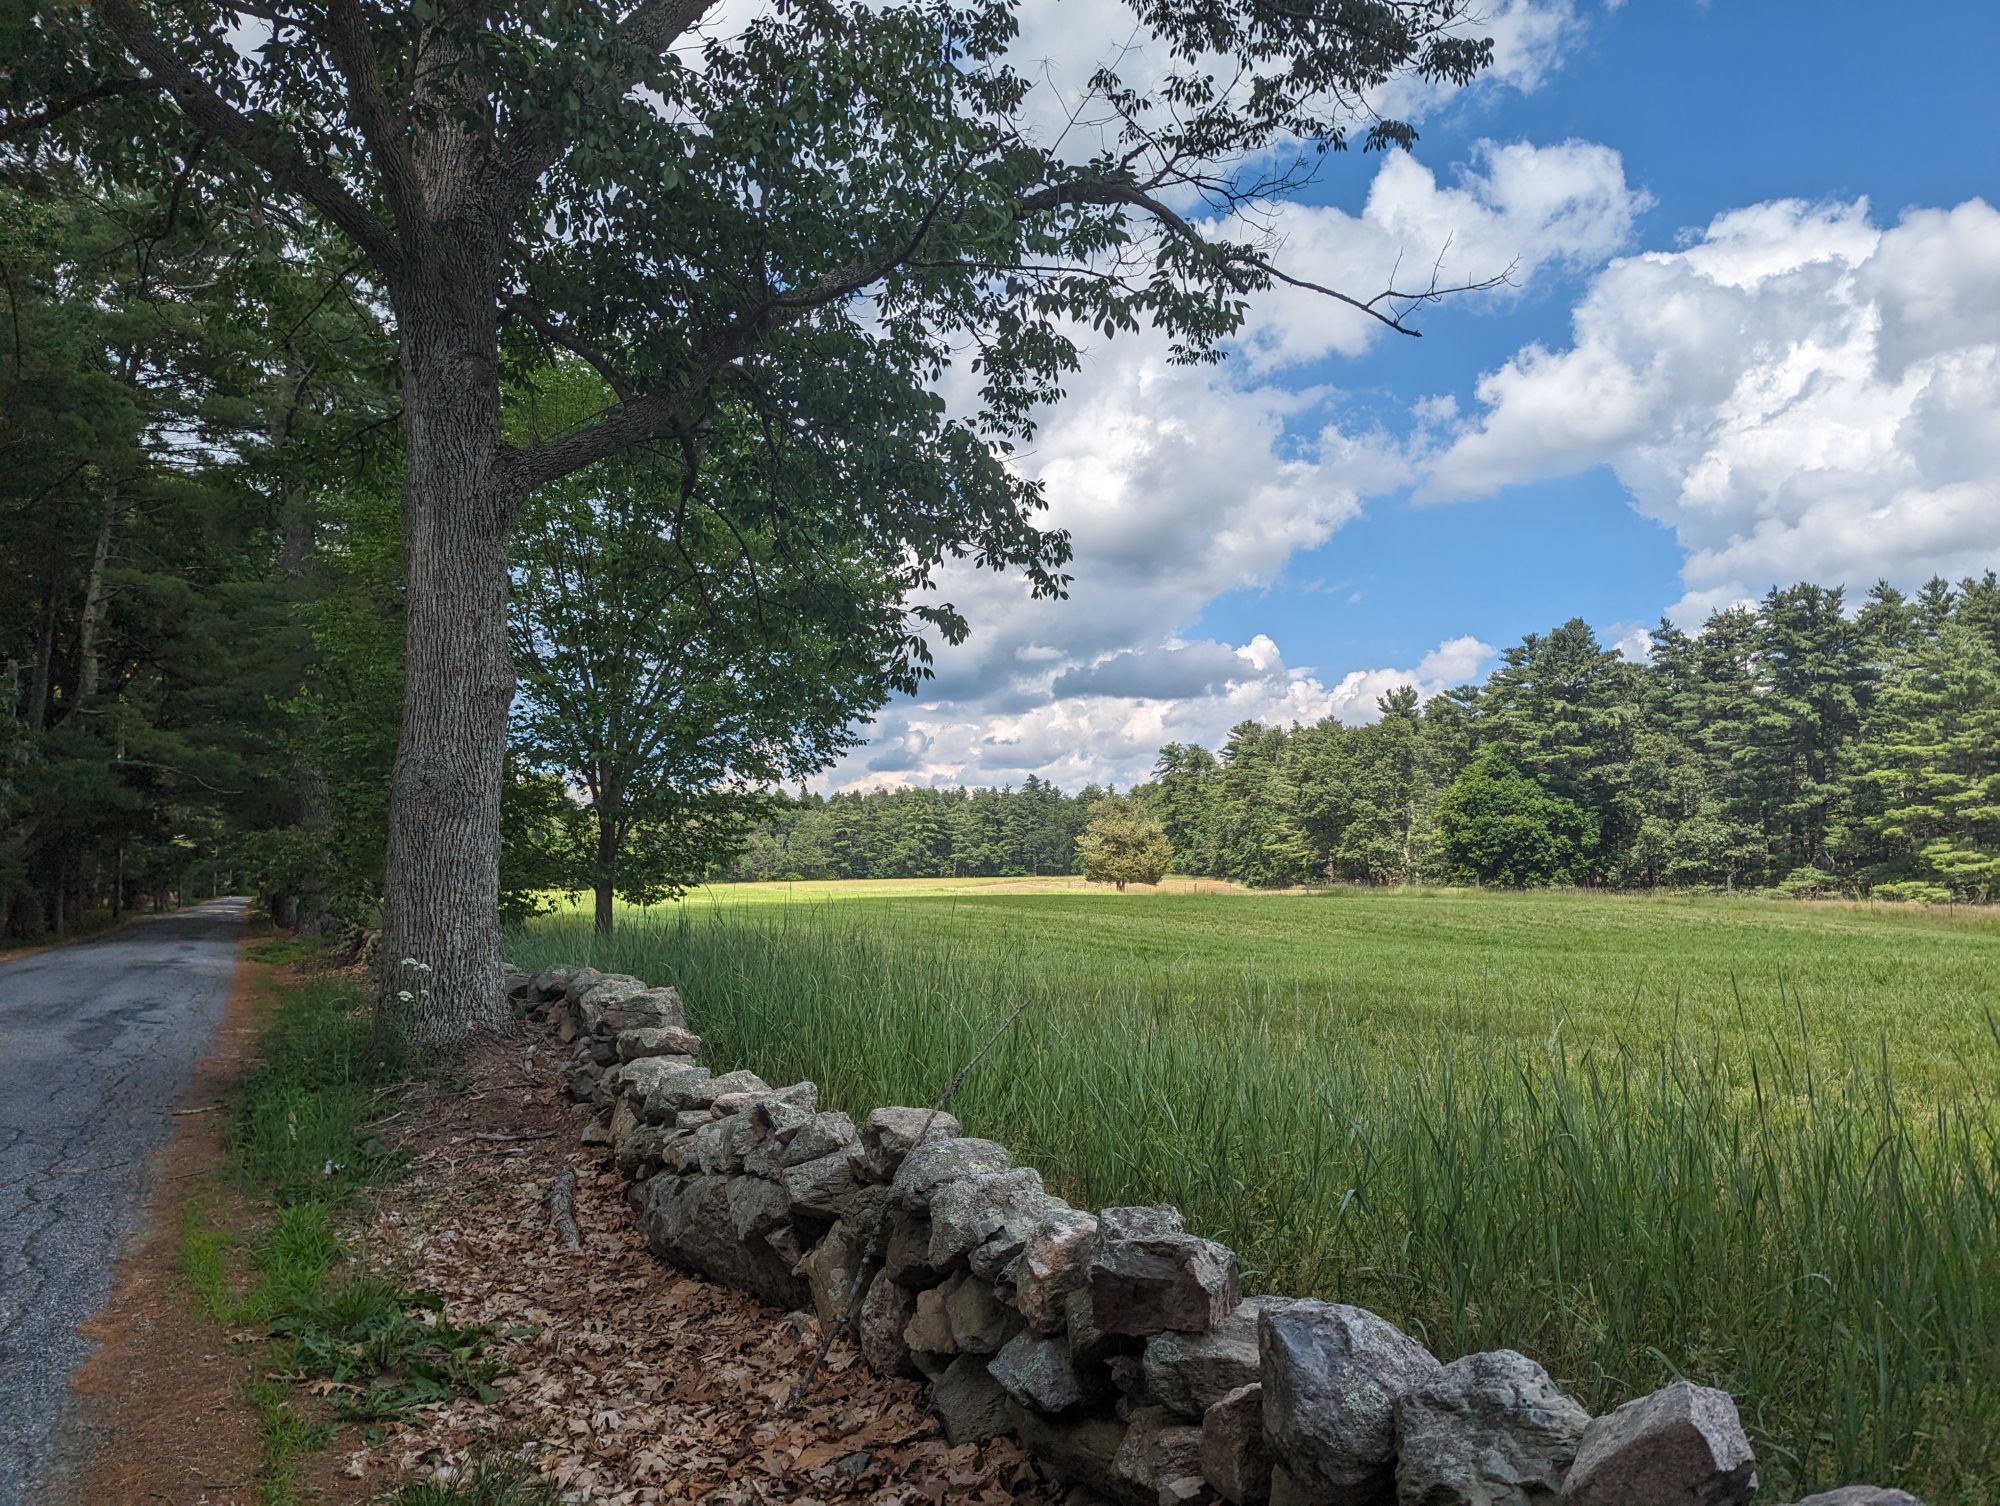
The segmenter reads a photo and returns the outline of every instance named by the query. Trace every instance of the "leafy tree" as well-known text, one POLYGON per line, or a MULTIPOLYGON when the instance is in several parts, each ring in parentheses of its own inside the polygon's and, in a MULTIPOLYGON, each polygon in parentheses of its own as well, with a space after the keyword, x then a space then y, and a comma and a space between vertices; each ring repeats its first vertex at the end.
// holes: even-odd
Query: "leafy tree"
MULTIPOLYGON (((1356 105, 1402 75, 1464 83, 1491 60, 1462 0, 1362 0, 1310 17, 1239 0, 1206 6, 1134 0, 1135 23, 1166 75, 1142 88, 1107 66, 1092 82, 1105 144, 1084 155, 1039 142, 1025 122, 1028 85, 1003 58, 1017 23, 1009 1, 824 5, 759 13, 732 38, 699 35, 708 0, 639 0, 627 6, 366 8, 349 0, 276 14, 231 0, 178 9, 111 0, 87 11, 44 10, 21 49, 0 136, 40 126, 89 149, 103 170, 251 181, 277 208, 344 237, 397 328, 408 461, 405 698, 390 831, 384 954, 424 956, 437 979, 410 1031, 438 1043, 499 1018, 499 823, 511 671, 505 608, 510 533, 538 489, 633 447, 661 440, 698 468, 716 415, 747 404, 766 425, 772 449, 809 448, 852 471, 851 521, 901 550, 920 584, 952 555, 1024 572, 1038 592, 1059 591, 1067 541, 1033 522, 1040 495, 1003 461, 1075 364, 1077 333, 1158 325, 1184 358, 1203 359, 1240 324, 1249 297, 1286 277, 1257 244, 1227 238, 1232 211, 1293 188, 1323 151, 1347 146, 1356 105), (566 349, 602 373, 615 398, 594 421, 507 438, 502 390, 511 365, 566 349), (977 416, 951 417, 929 384, 966 344, 979 347, 977 416)), ((1397 328, 1438 288, 1347 298, 1397 328)), ((1375 115, 1362 146, 1409 145, 1409 125, 1375 115)), ((929 624, 950 637, 963 625, 939 607, 929 624)))
POLYGON ((1983 900, 2000 891, 2000 655, 1982 628, 1947 618, 1924 633, 1909 657, 1883 680, 1856 758, 1860 768, 1850 777, 1863 831, 1880 845, 1874 892, 1910 898, 1983 900))
MULTIPOLYGON (((529 768, 556 775, 585 796, 581 820, 540 826, 561 848, 552 855, 561 885, 593 892, 597 930, 612 931, 615 895, 642 904, 666 898, 730 855, 773 787, 815 774, 855 741, 852 725, 897 690, 916 686, 898 562, 874 558, 870 540, 823 532, 809 557, 795 556, 799 530, 749 529, 733 521, 729 492, 792 478, 764 471, 740 413, 718 417, 707 463, 694 475, 645 455, 609 461, 544 489, 528 505, 515 541, 515 584, 510 603, 521 684, 512 719, 514 748, 529 768)), ((570 402, 593 395, 601 384, 581 367, 558 372, 539 394, 566 383, 570 402)))
POLYGON ((1110 882, 1122 893, 1129 883, 1156 884, 1165 876, 1172 857, 1172 848, 1161 825, 1130 798, 1104 797, 1091 805, 1088 822, 1075 842, 1084 876, 1093 882, 1110 882))
POLYGON ((1596 835, 1585 812, 1575 803, 1552 793, 1518 767, 1497 747, 1484 750, 1453 782, 1438 802, 1437 823, 1444 858, 1458 876, 1479 883, 1526 887, 1566 881, 1588 862, 1596 835))

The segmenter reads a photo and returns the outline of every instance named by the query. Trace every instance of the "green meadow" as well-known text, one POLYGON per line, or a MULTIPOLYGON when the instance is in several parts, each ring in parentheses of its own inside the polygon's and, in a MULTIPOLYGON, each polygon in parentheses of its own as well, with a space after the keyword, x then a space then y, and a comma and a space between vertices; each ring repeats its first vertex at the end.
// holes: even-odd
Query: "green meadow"
POLYGON ((1680 1375, 1734 1391, 1758 1440, 1769 1497, 1871 1477, 1905 1485, 1938 1506, 1987 1500, 2000 1460, 2000 925, 1995 913, 1717 898, 1383 891, 1244 895, 1206 882, 1124 894, 1011 880, 724 886, 621 919, 608 941, 574 913, 547 917, 514 936, 511 953, 524 966, 574 958, 680 986, 711 1061, 819 1083, 829 1106, 927 1103, 1017 1005, 1026 1007, 953 1104, 970 1132, 1000 1140, 1079 1205, 1167 1201, 1243 1255, 1253 1289, 1353 1301, 1393 1317, 1444 1356, 1505 1345, 1536 1356, 1588 1403, 1602 1407, 1680 1375))

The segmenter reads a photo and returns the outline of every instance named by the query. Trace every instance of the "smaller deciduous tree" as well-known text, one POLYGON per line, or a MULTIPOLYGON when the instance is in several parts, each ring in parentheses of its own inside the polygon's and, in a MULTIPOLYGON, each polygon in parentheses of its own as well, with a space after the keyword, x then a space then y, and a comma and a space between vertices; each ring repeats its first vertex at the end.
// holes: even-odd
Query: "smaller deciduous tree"
POLYGON ((1121 893, 1129 883, 1157 884, 1166 873, 1172 858, 1172 847, 1161 824, 1131 799, 1110 795, 1096 802, 1076 843, 1084 876, 1094 882, 1111 882, 1121 893))
POLYGON ((1438 802, 1437 827, 1444 855, 1457 877, 1481 883, 1520 887, 1560 882, 1573 876, 1590 853, 1595 835, 1585 812, 1574 803, 1552 793, 1517 767, 1499 749, 1487 748, 1460 773, 1438 802))

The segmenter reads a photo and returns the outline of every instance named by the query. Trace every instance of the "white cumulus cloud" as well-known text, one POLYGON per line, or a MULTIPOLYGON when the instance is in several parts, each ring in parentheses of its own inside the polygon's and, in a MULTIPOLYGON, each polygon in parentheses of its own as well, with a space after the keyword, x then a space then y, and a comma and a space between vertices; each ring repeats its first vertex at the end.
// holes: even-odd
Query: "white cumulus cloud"
POLYGON ((1529 347, 1477 384, 1478 408, 1421 457, 1420 499, 1479 498, 1508 485, 1610 466, 1643 513, 1673 528, 1684 551, 1682 617, 1800 578, 1864 588, 1882 576, 1907 585, 1938 572, 1952 577, 2000 564, 2000 239, 2000 211, 1975 198, 1950 209, 1914 209, 1884 228, 1864 200, 1830 205, 1783 200, 1724 213, 1679 249, 1620 258, 1604 268, 1576 309, 1568 348, 1529 347))

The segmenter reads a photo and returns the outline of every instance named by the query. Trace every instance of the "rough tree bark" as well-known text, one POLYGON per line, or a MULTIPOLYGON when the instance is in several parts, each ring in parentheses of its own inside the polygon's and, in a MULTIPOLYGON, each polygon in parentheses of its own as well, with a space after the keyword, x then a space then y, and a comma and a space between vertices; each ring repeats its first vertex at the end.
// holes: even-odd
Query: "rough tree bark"
POLYGON ((406 558, 406 676, 401 738, 393 775, 382 950, 385 999, 395 999, 394 975, 409 959, 427 967, 423 1008, 399 1012, 393 1024, 412 1046, 429 1050, 503 1023, 499 911, 500 808, 507 714, 514 686, 506 618, 508 531, 520 499, 502 470, 497 345, 498 272, 490 234, 464 236, 439 264, 400 281, 393 291, 401 340, 409 460, 404 495, 406 558))
POLYGON ((614 777, 601 781, 595 802, 597 817, 597 849, 594 882, 594 930, 599 937, 609 937, 613 932, 615 921, 615 882, 622 828, 620 785, 614 777))

